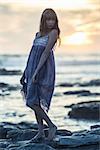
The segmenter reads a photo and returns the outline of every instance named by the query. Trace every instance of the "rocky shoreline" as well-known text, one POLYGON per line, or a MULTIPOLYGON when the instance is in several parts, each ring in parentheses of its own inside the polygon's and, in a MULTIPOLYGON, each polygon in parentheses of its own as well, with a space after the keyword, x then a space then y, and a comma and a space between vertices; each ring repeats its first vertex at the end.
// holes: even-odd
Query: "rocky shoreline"
MULTIPOLYGON (((90 129, 91 130, 86 130, 73 132, 66 130, 57 130, 56 137, 52 140, 54 141, 49 142, 46 140, 42 141, 39 143, 32 143, 30 142, 33 137, 37 134, 38 130, 37 124, 30 123, 26 122, 22 122, 17 124, 7 122, 4 122, 0 123, 0 150, 59 150, 57 149, 66 150, 79 150, 77 149, 81 150, 85 148, 91 147, 91 150, 92 150, 93 147, 95 147, 95 150, 99 150, 100 134, 100 125, 91 126, 90 129)), ((45 134, 46 138, 48 135, 48 128, 45 124, 44 126, 45 134)))
MULTIPOLYGON (((73 132, 64 129, 62 130, 58 129, 56 135, 55 139, 53 141, 49 142, 46 140, 40 142, 42 143, 32 143, 30 142, 33 137, 37 134, 38 130, 37 124, 26 122, 22 122, 17 124, 13 123, 5 122, 1 122, 0 125, 0 150, 99 150, 100 146, 100 125, 97 124, 93 126, 92 127, 91 125, 89 130, 84 130, 73 132)), ((73 104, 69 106, 65 106, 65 108, 71 108, 71 110, 68 114, 69 118, 80 119, 91 120, 95 120, 98 122, 100 119, 99 113, 100 111, 100 102, 98 101, 91 101, 87 102, 82 102, 77 104, 73 104)), ((0 84, 0 95, 1 97, 11 95, 11 91, 16 91, 21 89, 21 87, 19 84, 13 85, 2 82, 0 84)), ((100 86, 100 79, 96 79, 98 80, 91 80, 87 82, 79 83, 63 83, 56 86, 63 87, 75 87, 73 86, 83 87, 96 86, 96 87, 100 86)), ((100 97, 100 93, 93 93, 89 90, 79 89, 81 90, 74 90, 68 91, 61 93, 67 96, 72 95, 77 95, 77 97, 86 96, 84 97, 92 96, 96 96, 100 97)), ((14 75, 20 75, 23 73, 19 70, 7 70, 3 68, 4 69, 0 69, 0 75, 9 75, 7 76, 14 75)), ((44 124, 45 130, 45 134, 47 138, 48 135, 48 127, 44 124)), ((59 96, 60 93, 56 93, 55 96, 59 96)), ((11 115, 16 116, 16 112, 11 115)), ((9 113, 5 114, 9 116, 9 113)))

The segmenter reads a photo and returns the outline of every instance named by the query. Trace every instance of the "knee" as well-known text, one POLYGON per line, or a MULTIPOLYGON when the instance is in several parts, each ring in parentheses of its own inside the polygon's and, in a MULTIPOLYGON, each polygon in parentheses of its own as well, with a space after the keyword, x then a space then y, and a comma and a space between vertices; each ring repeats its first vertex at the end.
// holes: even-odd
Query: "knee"
POLYGON ((31 103, 27 102, 26 101, 26 106, 30 108, 35 111, 36 111, 36 105, 34 104, 32 105, 31 103))
POLYGON ((37 110, 37 106, 36 105, 32 105, 31 107, 35 112, 37 110))

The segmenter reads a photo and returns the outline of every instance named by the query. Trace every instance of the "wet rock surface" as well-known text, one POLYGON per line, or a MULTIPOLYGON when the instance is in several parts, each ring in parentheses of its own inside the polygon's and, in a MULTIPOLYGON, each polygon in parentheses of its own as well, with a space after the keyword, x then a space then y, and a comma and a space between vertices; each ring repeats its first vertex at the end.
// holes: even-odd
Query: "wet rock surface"
POLYGON ((88 90, 77 90, 75 91, 68 91, 63 93, 63 94, 68 95, 76 95, 80 97, 81 96, 99 96, 100 94, 100 93, 93 93, 88 90))
POLYGON ((21 75, 22 74, 21 70, 8 70, 4 68, 0 69, 0 75, 21 75))
POLYGON ((76 104, 71 105, 72 110, 68 113, 68 114, 70 118, 83 119, 98 120, 99 122, 100 118, 100 101, 91 101, 89 102, 83 102, 76 104))
MULTIPOLYGON (((32 144, 31 139, 37 134, 38 130, 37 124, 22 122, 17 124, 5 122, 1 122, 3 123, 0 123, 0 150, 39 150, 56 150, 60 149, 65 150, 83 150, 81 149, 85 147, 85 149, 88 148, 84 146, 91 146, 91 150, 95 147, 95 150, 98 148, 100 139, 100 126, 98 125, 97 125, 90 127, 90 130, 86 130, 74 132, 72 132, 68 130, 60 130, 58 129, 56 133, 56 137, 51 141, 46 140, 46 139, 37 143, 33 143, 32 144), (93 147, 92 146, 93 144, 93 147)), ((45 135, 47 138, 48 134, 48 128, 45 124, 44 126, 45 135)))
POLYGON ((66 82, 58 85, 56 86, 67 87, 71 87, 76 86, 83 87, 96 86, 100 86, 100 79, 93 79, 95 80, 86 81, 88 82, 85 81, 81 83, 80 82, 70 83, 66 82))
POLYGON ((12 94, 11 93, 11 91, 16 91, 21 89, 21 86, 19 85, 12 85, 5 83, 1 82, 0 85, 0 96, 4 96, 12 94))

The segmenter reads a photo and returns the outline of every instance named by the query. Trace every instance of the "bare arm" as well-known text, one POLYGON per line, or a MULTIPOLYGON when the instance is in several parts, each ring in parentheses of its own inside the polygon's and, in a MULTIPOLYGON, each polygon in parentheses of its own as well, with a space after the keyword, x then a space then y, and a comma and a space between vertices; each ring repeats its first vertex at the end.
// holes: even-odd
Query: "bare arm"
POLYGON ((49 39, 46 47, 40 58, 40 60, 36 69, 33 76, 34 77, 38 72, 43 65, 47 59, 50 53, 50 51, 53 47, 55 43, 57 40, 58 35, 58 31, 55 29, 51 31, 49 35, 49 39))

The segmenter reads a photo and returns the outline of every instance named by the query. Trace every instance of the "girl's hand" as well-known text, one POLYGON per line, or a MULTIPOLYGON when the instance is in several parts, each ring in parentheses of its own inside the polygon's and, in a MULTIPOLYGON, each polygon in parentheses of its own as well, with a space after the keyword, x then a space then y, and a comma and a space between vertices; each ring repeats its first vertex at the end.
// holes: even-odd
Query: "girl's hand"
POLYGON ((24 85, 22 84, 24 84, 24 80, 25 80, 23 76, 22 76, 20 80, 20 84, 24 85))
POLYGON ((38 74, 37 70, 38 69, 36 69, 33 75, 32 79, 33 83, 36 82, 37 72, 38 74))
POLYGON ((25 69, 20 79, 20 84, 22 84, 22 86, 25 82, 25 69))
POLYGON ((34 74, 32 78, 33 83, 36 82, 36 75, 34 74))

